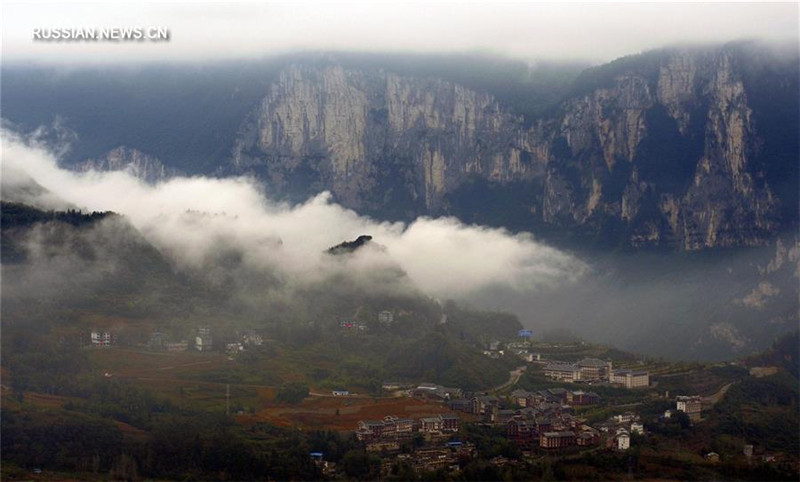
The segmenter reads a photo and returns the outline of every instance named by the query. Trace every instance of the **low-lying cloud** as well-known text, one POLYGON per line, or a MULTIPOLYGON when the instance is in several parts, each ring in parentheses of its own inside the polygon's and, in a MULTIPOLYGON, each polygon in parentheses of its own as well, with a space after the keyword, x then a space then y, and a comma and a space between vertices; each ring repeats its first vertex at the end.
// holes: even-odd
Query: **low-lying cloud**
POLYGON ((60 168, 56 154, 33 138, 26 138, 4 129, 2 159, 4 192, 16 192, 28 175, 49 193, 26 200, 52 210, 55 197, 81 209, 103 211, 110 210, 124 215, 155 246, 173 259, 179 267, 200 268, 224 249, 235 249, 242 254, 244 264, 255 269, 275 269, 288 279, 314 281, 341 265, 322 254, 328 247, 367 233, 386 250, 365 250, 347 263, 347 270, 370 271, 392 266, 401 268, 417 287, 429 294, 442 297, 467 297, 472 293, 489 287, 503 287, 523 291, 556 286, 580 278, 588 267, 573 256, 538 242, 529 234, 513 234, 504 230, 465 224, 453 218, 420 218, 409 224, 381 222, 359 215, 334 203, 329 192, 322 193, 299 205, 293 206, 268 200, 257 182, 247 177, 217 179, 204 177, 176 178, 157 185, 149 185, 125 172, 94 172, 78 173, 60 168))

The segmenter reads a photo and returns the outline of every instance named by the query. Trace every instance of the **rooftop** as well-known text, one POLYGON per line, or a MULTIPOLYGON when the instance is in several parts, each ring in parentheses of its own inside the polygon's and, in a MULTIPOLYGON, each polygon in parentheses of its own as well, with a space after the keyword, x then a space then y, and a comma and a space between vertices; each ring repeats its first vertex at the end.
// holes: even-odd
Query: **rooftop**
POLYGON ((589 367, 604 367, 608 366, 608 362, 600 359, 594 358, 584 358, 578 362, 578 366, 589 367))
POLYGON ((554 371, 567 371, 576 372, 581 370, 578 366, 570 364, 554 363, 552 364, 548 364, 545 368, 545 370, 554 371))

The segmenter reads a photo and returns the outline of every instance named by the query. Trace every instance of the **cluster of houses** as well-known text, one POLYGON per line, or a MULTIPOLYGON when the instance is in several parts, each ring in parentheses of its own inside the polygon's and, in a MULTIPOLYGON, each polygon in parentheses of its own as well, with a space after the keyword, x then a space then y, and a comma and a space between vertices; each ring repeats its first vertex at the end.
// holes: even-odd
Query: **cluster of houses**
POLYGON ((390 415, 380 420, 369 420, 359 421, 355 437, 364 442, 367 452, 394 455, 383 459, 382 474, 388 475, 395 461, 404 461, 417 471, 431 471, 447 468, 458 471, 458 461, 466 457, 473 457, 476 453, 474 444, 447 440, 460 431, 461 421, 457 414, 441 414, 434 416, 415 419, 398 417, 390 415), (427 442, 424 447, 417 448, 411 453, 399 453, 401 445, 410 443, 415 434, 421 434, 427 442))
POLYGON ((495 340, 488 343, 483 351, 484 356, 495 359, 503 357, 507 352, 516 355, 524 361, 531 363, 532 362, 541 361, 541 355, 542 354, 530 351, 531 344, 529 341, 515 342, 509 342, 504 345, 499 341, 495 340))
POLYGON ((410 394, 413 398, 424 401, 440 402, 444 402, 463 399, 465 394, 463 390, 459 388, 446 387, 441 385, 430 383, 422 383, 410 391, 410 394))
MULTIPOLYGON (((341 332, 347 334, 364 333, 369 330, 369 326, 367 323, 348 318, 349 319, 344 319, 339 322, 339 328, 341 332)), ((389 328, 394 322, 394 313, 391 311, 385 310, 378 313, 377 318, 377 322, 379 326, 389 328)))
MULTIPOLYGON (((448 469, 453 472, 460 470, 459 462, 465 459, 471 458, 476 456, 477 452, 474 444, 467 442, 455 441, 451 441, 442 446, 421 448, 417 449, 412 454, 398 454, 395 460, 407 462, 416 472, 429 471, 434 471, 442 469, 448 469)), ((389 476, 394 461, 390 459, 385 461, 382 467, 382 476, 389 476)))
POLYGON ((621 450, 627 450, 630 446, 630 438, 632 434, 637 434, 644 435, 644 426, 640 420, 640 416, 632 412, 626 412, 610 417, 608 420, 597 425, 597 429, 604 434, 607 434, 606 439, 606 447, 621 450))
MULTIPOLYGON (((507 428, 507 437, 523 450, 531 449, 535 446, 547 449, 556 449, 574 446, 591 446, 599 444, 600 440, 598 431, 584 424, 582 420, 574 416, 573 405, 590 405, 599 403, 600 397, 595 392, 571 391, 560 387, 532 392, 517 390, 511 393, 511 402, 521 408, 511 411, 511 416, 505 421, 507 428)), ((505 419, 503 411, 498 411, 500 422, 505 419)))
POLYGON ((245 331, 239 335, 239 341, 226 344, 226 352, 230 357, 245 350, 246 348, 260 346, 263 344, 263 339, 261 335, 253 331, 245 331))
POLYGON ((593 358, 585 358, 575 363, 554 361, 546 365, 543 371, 546 376, 555 380, 572 383, 591 382, 606 382, 611 384, 620 385, 626 388, 647 388, 649 384, 649 372, 645 370, 617 369, 612 369, 612 362, 593 358))
MULTIPOLYGON (((483 423, 498 426, 505 425, 507 438, 523 450, 530 450, 536 447, 546 449, 562 449, 570 447, 582 447, 599 446, 603 440, 607 448, 626 450, 630 447, 630 436, 634 433, 644 434, 644 428, 637 415, 631 412, 616 415, 596 427, 590 426, 574 414, 574 407, 599 404, 601 399, 598 394, 590 391, 555 388, 535 391, 515 390, 506 398, 485 394, 466 396, 460 389, 431 384, 423 384, 410 391, 413 397, 425 400, 443 402, 453 410, 479 416, 483 423)), ((596 362, 594 366, 602 374, 601 367, 596 362)))
POLYGON ((358 422, 358 427, 355 433, 358 440, 365 442, 367 451, 369 452, 398 451, 403 442, 410 441, 415 434, 422 434, 426 439, 431 440, 449 436, 460 431, 460 418, 454 414, 443 414, 437 416, 421 418, 417 420, 389 415, 380 420, 363 420, 358 422))
MULTIPOLYGON (((163 350, 171 352, 181 352, 186 351, 191 347, 188 340, 170 341, 168 336, 164 333, 159 331, 154 331, 151 334, 147 344, 150 349, 155 350, 163 350)), ((225 352, 231 356, 244 350, 248 347, 262 345, 263 341, 262 336, 252 330, 248 330, 237 334, 234 342, 224 344, 225 352)), ((211 351, 215 349, 215 341, 210 327, 199 327, 196 331, 193 340, 193 349, 203 352, 211 351)))

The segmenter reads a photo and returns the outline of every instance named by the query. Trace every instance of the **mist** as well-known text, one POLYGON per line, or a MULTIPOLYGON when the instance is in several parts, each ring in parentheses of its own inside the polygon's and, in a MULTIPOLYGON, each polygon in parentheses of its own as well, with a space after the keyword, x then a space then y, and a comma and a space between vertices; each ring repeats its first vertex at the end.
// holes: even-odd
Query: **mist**
MULTIPOLYGON (((765 348, 777 336, 796 327, 798 318, 798 243, 792 232, 782 236, 789 251, 777 252, 774 245, 715 253, 634 252, 566 252, 537 241, 533 234, 466 224, 454 218, 419 218, 409 223, 377 221, 337 205, 326 191, 296 205, 269 200, 262 185, 250 178, 179 177, 151 186, 125 171, 77 173, 58 167, 60 148, 42 142, 38 133, 26 136, 3 129, 2 186, 4 200, 15 200, 46 209, 76 209, 117 212, 173 264, 171 269, 201 277, 210 286, 231 292, 233 308, 247 307, 255 314, 271 306, 305 306, 308 292, 323 286, 376 296, 427 295, 441 300, 450 299, 475 308, 512 312, 540 338, 567 331, 573 337, 648 355, 676 359, 726 359, 765 348), (373 242, 351 254, 337 257, 325 254, 326 249, 364 234, 373 236, 373 242)), ((19 287, 4 283, 4 294, 58 296, 60 286, 70 286, 83 296, 100 287, 109 272, 137 269, 122 262, 122 266, 95 265, 87 269, 84 261, 67 251, 55 258, 42 252, 43 240, 55 235, 39 228, 29 238, 30 268, 19 287)), ((123 243, 118 220, 111 219, 89 230, 88 242, 103 248, 97 259, 114 259, 113 247, 123 243)))
POLYGON ((4 193, 20 192, 19 183, 34 181, 43 189, 36 196, 28 188, 26 202, 45 209, 54 208, 54 197, 63 200, 63 206, 92 211, 111 211, 124 215, 148 241, 182 268, 199 270, 220 254, 232 249, 241 254, 242 264, 250 269, 277 272, 289 282, 309 282, 321 279, 338 270, 368 273, 392 267, 406 274, 415 287, 432 296, 445 298, 467 297, 480 290, 496 287, 527 292, 571 283, 588 271, 588 266, 576 257, 538 242, 529 233, 513 234, 504 230, 464 224, 453 218, 419 218, 409 224, 382 222, 359 215, 332 202, 330 193, 324 192, 298 205, 273 202, 267 198, 256 181, 247 177, 218 179, 205 177, 176 178, 157 185, 148 185, 126 172, 98 172, 78 173, 59 168, 57 155, 33 137, 26 138, 4 129, 3 172, 4 193), (377 248, 358 251, 343 264, 322 253, 328 248, 363 234, 371 235, 377 248))
POLYGON ((155 4, 136 4, 123 1, 98 4, 69 1, 57 2, 12 3, 5 5, 2 20, 4 62, 33 60, 61 64, 160 61, 204 61, 223 58, 250 58, 305 50, 348 50, 378 52, 448 53, 470 51, 490 52, 532 62, 539 60, 575 60, 608 61, 621 56, 678 43, 718 43, 750 38, 797 42, 797 3, 627 3, 469 2, 458 4, 447 2, 248 2, 223 5, 210 2, 155 4), (170 42, 33 42, 33 28, 80 27, 137 27, 159 26, 170 29, 170 42))

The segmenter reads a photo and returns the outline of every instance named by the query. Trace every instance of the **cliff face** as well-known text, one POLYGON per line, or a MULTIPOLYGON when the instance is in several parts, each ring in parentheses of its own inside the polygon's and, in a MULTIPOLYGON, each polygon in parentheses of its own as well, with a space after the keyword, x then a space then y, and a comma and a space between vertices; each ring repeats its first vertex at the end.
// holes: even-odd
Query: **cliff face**
POLYGON ((252 171, 264 176, 268 184, 279 191, 289 189, 299 173, 310 173, 315 188, 330 189, 341 203, 352 208, 382 209, 395 200, 410 215, 441 212, 443 196, 459 186, 469 174, 495 180, 527 179, 542 173, 546 158, 532 150, 521 119, 504 109, 491 97, 442 80, 404 77, 381 71, 345 70, 337 65, 320 68, 296 65, 284 70, 254 113, 244 124, 231 161, 236 170, 252 171))
POLYGON ((126 171, 130 174, 148 183, 156 183, 164 181, 178 174, 177 171, 166 166, 159 160, 136 149, 120 146, 108 152, 105 156, 98 159, 89 159, 72 167, 75 171, 84 172, 91 170, 102 171, 126 171))
MULTIPOLYGON (((495 187, 495 194, 510 185, 524 186, 522 199, 505 207, 519 212, 517 228, 530 229, 540 225, 591 232, 609 230, 625 244, 636 246, 668 246, 691 250, 706 248, 762 244, 785 224, 797 221, 780 219, 780 202, 769 183, 769 160, 758 157, 764 143, 743 74, 742 57, 729 48, 698 50, 668 50, 587 72, 571 96, 564 101, 556 113, 529 126, 491 96, 439 79, 402 76, 376 69, 346 69, 336 65, 320 66, 294 65, 283 70, 257 108, 242 125, 234 150, 230 170, 257 174, 275 193, 330 189, 341 204, 361 211, 397 217, 465 212, 458 205, 464 186, 477 182, 495 187)), ((470 209, 480 211, 492 199, 472 199, 470 209)))
POLYGON ((566 144, 569 150, 567 157, 549 164, 545 204, 544 217, 547 222, 570 217, 578 224, 586 223, 598 212, 624 222, 629 229, 629 240, 632 245, 672 244, 691 250, 720 246, 758 245, 778 228, 777 210, 780 203, 764 180, 766 174, 752 162, 761 142, 735 56, 723 50, 701 53, 674 51, 660 56, 654 64, 638 70, 627 70, 613 77, 612 84, 566 101, 553 138, 566 144), (584 175, 570 178, 562 173, 572 164, 584 175), (568 203, 546 202, 555 195, 570 199, 568 203))

